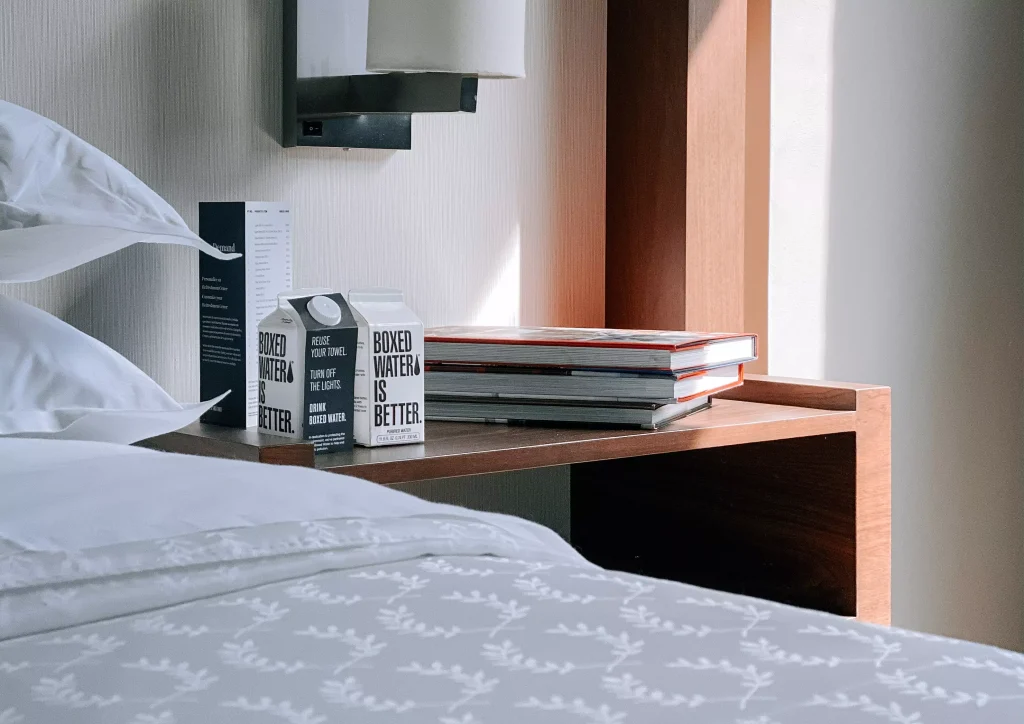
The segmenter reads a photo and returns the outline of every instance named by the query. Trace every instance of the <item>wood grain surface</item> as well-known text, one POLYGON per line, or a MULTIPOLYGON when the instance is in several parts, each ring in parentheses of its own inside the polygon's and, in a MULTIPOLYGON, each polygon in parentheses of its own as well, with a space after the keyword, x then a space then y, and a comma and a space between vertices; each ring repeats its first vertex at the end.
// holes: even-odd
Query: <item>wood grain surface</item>
POLYGON ((759 334, 760 358, 747 366, 750 373, 767 373, 770 343, 768 332, 770 192, 771 142, 771 0, 748 0, 747 8, 745 197, 744 284, 744 331, 759 334))
MULTIPOLYGON (((654 454, 854 430, 854 413, 724 400, 715 402, 712 408, 653 431, 634 429, 597 429, 466 423, 427 422, 426 444, 372 448, 356 448, 352 451, 315 456, 315 467, 387 484, 562 465, 589 461, 654 454)), ((287 446, 287 439, 261 434, 254 430, 239 430, 195 423, 181 431, 146 442, 147 446, 178 452, 256 460, 267 447, 277 448, 275 455, 279 461, 282 445, 287 446)), ((311 446, 299 443, 295 447, 307 449, 311 446)), ((300 458, 308 452, 295 453, 300 458)))
POLYGON ((686 172, 686 263, 685 267, 686 329, 725 331, 744 331, 745 281, 746 156, 747 0, 689 0, 687 91, 686 172))
POLYGON ((892 531, 891 482, 891 393, 889 388, 858 389, 856 440, 856 547, 857 573, 857 615, 860 619, 888 625, 891 621, 891 585, 892 531))
POLYGON ((888 624, 891 617, 891 564, 892 550, 891 469, 891 392, 888 387, 864 384, 799 380, 750 374, 742 387, 722 393, 724 398, 771 404, 781 404, 821 409, 854 411, 856 415, 856 517, 857 615, 865 620, 888 624))
POLYGON ((598 564, 792 603, 887 625, 891 620, 891 394, 888 387, 772 378, 754 375, 726 397, 756 401, 747 404, 782 404, 811 409, 827 409, 855 415, 853 432, 771 441, 676 454, 573 466, 571 486, 573 543, 598 564), (611 538, 605 533, 615 523, 624 534, 611 538))
POLYGON ((885 390, 889 388, 874 385, 799 379, 752 374, 745 377, 744 385, 720 394, 719 398, 820 409, 853 411, 858 409, 859 394, 873 390, 885 390))
POLYGON ((759 332, 767 343, 767 281, 769 160, 770 0, 631 0, 610 0, 608 8, 608 123, 606 221, 606 325, 617 327, 759 332))
POLYGON ((572 542, 588 557, 604 566, 778 600, 888 625, 891 615, 891 494, 890 391, 887 387, 782 379, 751 375, 744 386, 713 402, 713 407, 655 431, 567 428, 428 422, 426 444, 369 449, 313 457, 310 445, 256 432, 198 425, 143 443, 149 447, 186 453, 309 466, 389 484, 569 465, 572 542))
POLYGON ((687 50, 688 4, 677 0, 608 0, 607 118, 606 277, 605 313, 607 326, 625 328, 686 329, 686 196, 687 50))
POLYGON ((261 433, 255 428, 242 429, 195 423, 178 431, 141 441, 137 446, 169 452, 258 462, 275 462, 274 457, 281 459, 286 456, 299 462, 294 463, 313 467, 313 448, 311 444, 284 437, 261 433), (293 450, 289 453, 282 452, 289 448, 293 450))
POLYGON ((601 566, 774 600, 849 616, 858 614, 855 471, 856 446, 854 433, 843 433, 573 466, 571 473, 572 542, 586 557, 601 566))

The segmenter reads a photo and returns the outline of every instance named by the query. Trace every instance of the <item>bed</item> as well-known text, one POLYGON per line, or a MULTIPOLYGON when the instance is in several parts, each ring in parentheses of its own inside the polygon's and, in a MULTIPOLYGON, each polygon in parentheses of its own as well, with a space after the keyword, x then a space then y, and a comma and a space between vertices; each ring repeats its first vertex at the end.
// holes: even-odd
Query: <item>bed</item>
POLYGON ((939 723, 1024 721, 1024 655, 946 638, 874 626, 774 603, 601 569, 586 562, 553 532, 521 519, 433 504, 360 480, 303 469, 175 455, 113 444, 0 438, 0 724, 125 724, 393 722, 456 724, 670 722, 705 724, 939 723))

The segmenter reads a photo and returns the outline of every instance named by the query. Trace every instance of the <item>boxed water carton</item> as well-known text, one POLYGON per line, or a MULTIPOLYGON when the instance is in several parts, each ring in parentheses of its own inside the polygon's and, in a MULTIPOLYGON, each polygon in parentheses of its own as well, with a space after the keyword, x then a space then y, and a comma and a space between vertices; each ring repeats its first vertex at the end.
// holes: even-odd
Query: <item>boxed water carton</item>
POLYGON ((202 416, 202 422, 242 428, 256 425, 258 382, 258 323, 277 306, 277 294, 292 287, 292 234, 290 209, 284 204, 255 202, 199 203, 199 236, 224 252, 241 254, 240 258, 224 261, 201 253, 199 264, 200 288, 200 399, 211 399, 230 390, 230 394, 202 416))
POLYGON ((406 305, 401 291, 392 289, 365 289, 350 291, 349 302, 359 326, 355 374, 355 444, 368 447, 423 442, 425 438, 424 421, 424 328, 422 323, 406 305))
POLYGON ((316 453, 334 452, 351 449, 353 445, 353 391, 358 333, 356 319, 342 295, 326 290, 297 290, 278 295, 278 307, 259 324, 259 361, 258 428, 262 432, 310 441, 316 453))

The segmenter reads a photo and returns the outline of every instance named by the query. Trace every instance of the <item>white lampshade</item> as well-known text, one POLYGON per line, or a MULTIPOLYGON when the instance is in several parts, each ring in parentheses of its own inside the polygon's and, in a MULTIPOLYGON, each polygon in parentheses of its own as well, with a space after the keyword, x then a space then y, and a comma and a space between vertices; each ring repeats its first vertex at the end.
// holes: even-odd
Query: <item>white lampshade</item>
POLYGON ((367 75, 366 64, 368 13, 368 0, 298 0, 297 5, 297 75, 301 78, 329 76, 367 75))
POLYGON ((448 72, 494 78, 525 78, 525 0, 370 0, 369 7, 366 70, 378 72, 448 72))

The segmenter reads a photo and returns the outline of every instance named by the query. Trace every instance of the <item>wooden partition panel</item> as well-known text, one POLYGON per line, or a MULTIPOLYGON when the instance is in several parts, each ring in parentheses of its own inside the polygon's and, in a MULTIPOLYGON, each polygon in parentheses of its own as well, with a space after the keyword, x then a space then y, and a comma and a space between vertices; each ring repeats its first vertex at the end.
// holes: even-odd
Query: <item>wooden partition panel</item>
POLYGON ((742 386, 727 393, 730 399, 854 414, 854 431, 746 443, 668 454, 572 465, 571 474, 571 541, 586 557, 603 566, 850 615, 861 621, 889 625, 892 607, 892 533, 890 417, 891 395, 888 387, 779 379, 754 375, 742 386))
POLYGON ((778 601, 852 617, 858 614, 855 475, 856 443, 853 432, 612 461, 575 465, 571 470, 572 542, 588 559, 605 567, 778 601))
POLYGON ((891 393, 887 387, 751 376, 742 387, 724 393, 725 400, 854 414, 854 430, 780 439, 573 465, 571 473, 572 543, 599 565, 792 603, 888 625, 891 617, 891 393))
POLYGON ((606 324, 618 327, 748 331, 745 316, 749 308, 753 332, 766 333, 768 108, 770 0, 609 0, 606 291, 606 324))
POLYGON ((690 21, 688 39, 687 103, 686 266, 686 328, 702 330, 744 331, 744 257, 746 202, 746 76, 747 0, 690 0, 690 21))
POLYGON ((747 44, 746 125, 744 284, 744 331, 756 333, 759 337, 759 360, 746 366, 749 372, 767 373, 769 354, 768 323, 769 226, 770 190, 771 4, 771 0, 748 0, 747 44))
POLYGON ((571 466, 571 540, 587 557, 604 566, 780 600, 885 624, 890 620, 891 536, 890 390, 885 387, 775 378, 751 374, 744 385, 721 395, 710 410, 676 421, 656 431, 492 425, 429 421, 425 445, 357 449, 314 457, 311 445, 257 432, 197 424, 140 444, 174 452, 306 466, 389 484, 566 465, 571 466))
POLYGON ((687 52, 688 4, 677 0, 609 0, 608 10, 606 252, 606 325, 611 327, 676 329, 685 326, 686 300, 686 209, 687 52))

